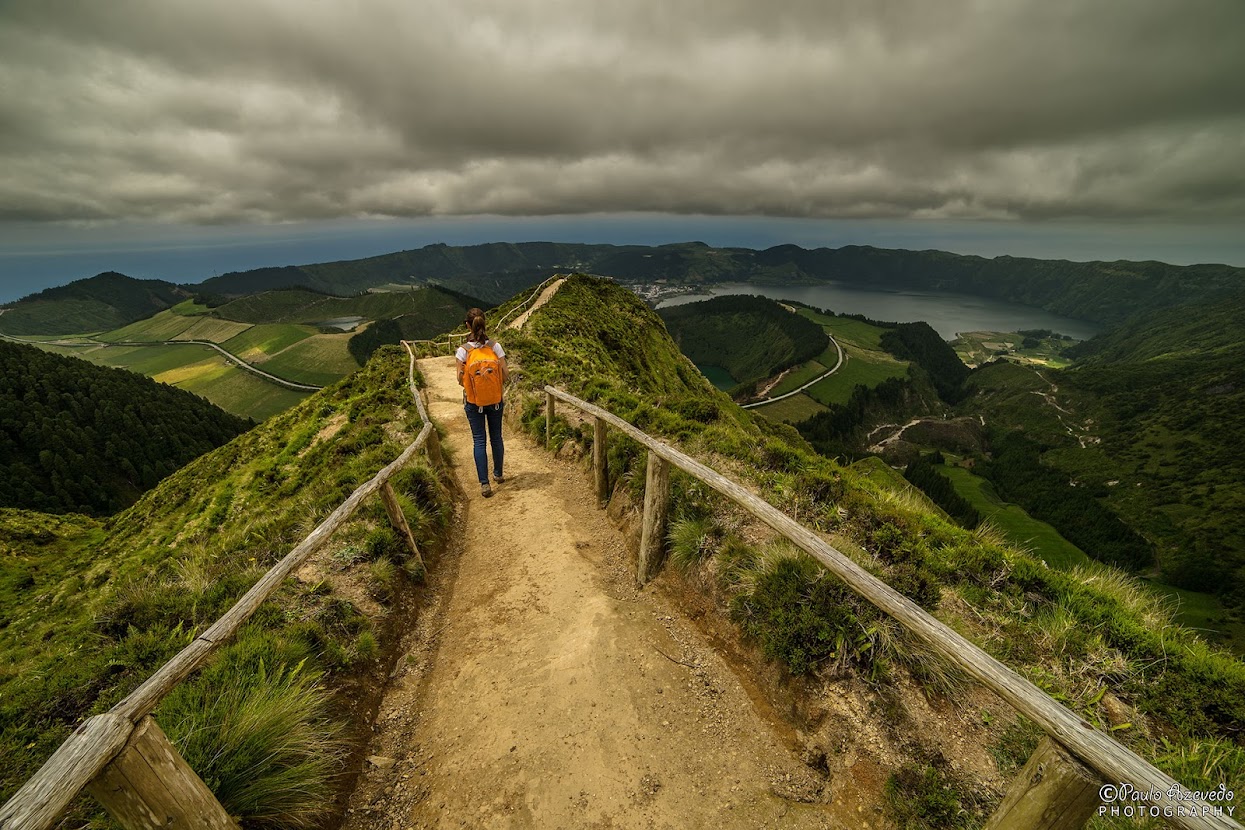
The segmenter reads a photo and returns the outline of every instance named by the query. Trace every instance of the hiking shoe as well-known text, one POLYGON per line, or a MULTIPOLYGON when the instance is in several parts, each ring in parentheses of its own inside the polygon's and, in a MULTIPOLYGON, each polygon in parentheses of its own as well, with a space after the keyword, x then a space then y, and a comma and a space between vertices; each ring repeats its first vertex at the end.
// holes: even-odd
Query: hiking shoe
POLYGON ((504 483, 504 479, 503 475, 499 474, 495 474, 493 478, 494 482, 499 484, 504 483))
POLYGON ((488 498, 493 495, 493 491, 488 483, 483 483, 481 486, 481 493, 484 498, 488 498))

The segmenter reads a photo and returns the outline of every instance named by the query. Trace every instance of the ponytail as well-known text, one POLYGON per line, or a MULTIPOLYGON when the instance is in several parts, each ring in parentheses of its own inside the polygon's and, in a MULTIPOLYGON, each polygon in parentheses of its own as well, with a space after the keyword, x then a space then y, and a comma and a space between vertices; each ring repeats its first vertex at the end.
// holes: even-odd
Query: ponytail
POLYGON ((480 308, 471 308, 467 313, 465 322, 470 331, 471 339, 475 342, 483 344, 487 342, 485 314, 480 308))

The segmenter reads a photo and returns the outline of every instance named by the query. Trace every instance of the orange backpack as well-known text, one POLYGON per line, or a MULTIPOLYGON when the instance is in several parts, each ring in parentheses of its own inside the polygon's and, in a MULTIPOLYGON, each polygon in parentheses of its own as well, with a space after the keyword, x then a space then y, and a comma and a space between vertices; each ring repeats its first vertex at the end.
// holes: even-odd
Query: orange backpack
POLYGON ((469 350, 465 364, 463 384, 467 400, 471 404, 483 407, 500 403, 502 399, 502 374, 500 362, 493 348, 492 342, 488 341, 483 345, 469 350))

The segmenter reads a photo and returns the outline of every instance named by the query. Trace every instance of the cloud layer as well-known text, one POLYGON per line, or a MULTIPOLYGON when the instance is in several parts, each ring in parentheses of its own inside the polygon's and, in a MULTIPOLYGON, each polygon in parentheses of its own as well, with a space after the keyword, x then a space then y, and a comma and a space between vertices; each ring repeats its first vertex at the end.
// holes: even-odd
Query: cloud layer
POLYGON ((944 0, 826 0, 586 3, 563 0, 467 0, 432 2, 307 3, 302 0, 172 0, 48 3, 37 0, 0 7, 0 220, 135 220, 217 223, 381 215, 552 214, 625 211, 823 217, 1145 218, 1187 222, 1245 219, 1245 5, 1235 0, 944 0))

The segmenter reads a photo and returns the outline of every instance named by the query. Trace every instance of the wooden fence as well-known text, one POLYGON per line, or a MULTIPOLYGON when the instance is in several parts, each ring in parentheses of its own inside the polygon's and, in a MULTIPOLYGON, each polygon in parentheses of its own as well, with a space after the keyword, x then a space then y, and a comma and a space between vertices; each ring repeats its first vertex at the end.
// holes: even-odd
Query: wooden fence
POLYGON ((223 644, 228 642, 258 607, 372 495, 379 493, 396 532, 422 567, 421 555, 388 481, 423 447, 435 465, 442 464, 437 435, 414 382, 415 358, 411 349, 408 384, 423 425, 419 433, 397 458, 360 487, 263 577, 226 613, 111 710, 83 722, 40 769, 0 810, 0 830, 43 830, 52 826, 84 788, 126 829, 166 827, 236 828, 236 825, 149 715, 165 695, 202 665, 223 644))
POLYGON ((1000 830, 1080 827, 1099 806, 1102 786, 1130 786, 1147 800, 1117 802, 1109 806, 1140 808, 1184 829, 1242 828, 1227 815, 1228 802, 1215 802, 1193 796, 1170 777, 1056 701, 1034 685, 935 618, 912 601, 872 575, 813 532, 735 482, 601 408, 546 385, 546 444, 550 439, 558 400, 594 418, 593 464, 597 501, 606 502, 610 493, 606 459, 607 424, 648 449, 647 469, 637 579, 642 585, 652 577, 661 563, 669 494, 669 469, 672 465, 729 498, 809 554, 861 596, 884 612, 937 654, 981 683, 1041 727, 1046 735, 1010 788, 1003 802, 986 827, 1000 830))

